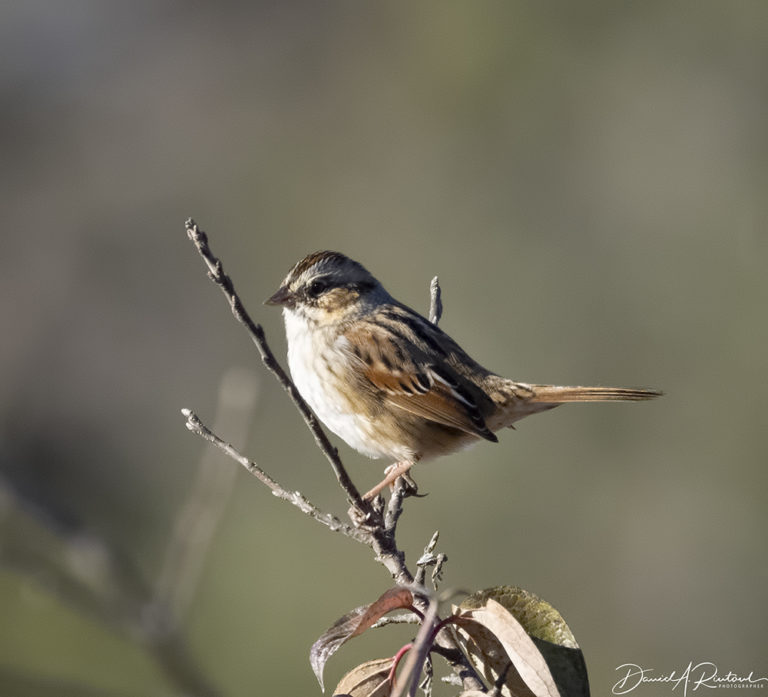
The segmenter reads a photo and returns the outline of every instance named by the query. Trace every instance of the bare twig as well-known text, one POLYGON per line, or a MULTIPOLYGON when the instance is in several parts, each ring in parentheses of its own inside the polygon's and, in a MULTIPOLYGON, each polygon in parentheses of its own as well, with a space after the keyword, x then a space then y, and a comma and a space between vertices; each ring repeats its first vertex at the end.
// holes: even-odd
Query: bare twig
POLYGON ((394 528, 386 530, 379 516, 374 516, 374 524, 366 527, 359 527, 346 524, 333 515, 323 512, 313 504, 299 491, 288 491, 255 463, 241 454, 230 444, 225 442, 203 424, 199 417, 188 409, 182 409, 182 413, 186 418, 186 424, 188 429, 214 445, 237 462, 269 488, 275 496, 292 504, 310 517, 331 529, 372 548, 378 561, 384 565, 398 584, 409 585, 413 583, 413 578, 405 564, 404 555, 397 547, 394 534, 394 528))
POLYGON ((409 491, 409 486, 402 477, 394 482, 392 492, 386 506, 384 521, 385 530, 394 537, 398 521, 403 511, 403 503, 409 491))
POLYGON ((421 622, 421 618, 417 615, 411 612, 406 612, 393 615, 388 615, 378 620, 371 628, 379 628, 390 625, 401 624, 418 624, 421 622))
POLYGON ((421 556, 416 562, 418 569, 415 578, 415 582, 423 585, 426 577, 426 569, 435 564, 437 557, 433 554, 439 537, 439 529, 433 535, 427 544, 421 556))
POLYGON ((373 524, 365 527, 352 526, 344 523, 335 516, 324 512, 309 502, 300 491, 288 491, 255 463, 241 454, 230 444, 225 442, 214 433, 189 409, 182 409, 182 413, 186 418, 186 424, 188 429, 214 445, 241 465, 270 489, 274 495, 294 505, 310 517, 316 520, 330 529, 371 547, 375 554, 376 560, 384 565, 398 584, 407 586, 413 583, 413 577, 406 566, 403 552, 398 549, 395 538, 395 529, 386 530, 379 515, 372 515, 373 524))
POLYGON ((325 513, 308 501, 304 495, 297 491, 288 491, 255 463, 241 454, 230 444, 223 441, 206 426, 202 422, 196 415, 188 409, 182 409, 182 413, 186 418, 187 428, 214 445, 244 467, 247 471, 258 479, 270 489, 275 496, 290 503, 312 518, 329 528, 366 544, 370 544, 370 536, 364 529, 354 527, 344 523, 335 516, 325 513))
MULTIPOLYGON (((185 502, 178 514, 167 547, 161 571, 155 586, 155 603, 168 612, 176 623, 182 621, 194 596, 216 528, 230 500, 237 473, 235 468, 221 467, 213 449, 206 448, 201 458, 196 477, 185 502)), ((257 398, 257 380, 249 370, 232 368, 224 376, 221 382, 214 430, 219 431, 226 425, 236 442, 244 442, 257 398)))
POLYGON ((416 583, 424 584, 426 575, 426 569, 432 566, 431 580, 433 588, 437 591, 437 585, 441 578, 442 571, 442 567, 447 560, 447 556, 444 553, 434 554, 434 550, 436 546, 439 536, 439 531, 436 531, 425 548, 424 552, 417 562, 418 568, 415 579, 416 583))
POLYGON ((434 678, 434 668, 431 655, 428 653, 426 657, 423 669, 424 677, 422 681, 419 685, 420 688, 426 697, 431 697, 433 688, 434 678))
POLYGON ((261 325, 255 324, 246 311, 238 295, 230 278, 224 273, 221 261, 213 255, 208 244, 207 235, 197 225, 193 219, 187 219, 186 224, 187 234, 208 267, 208 274, 211 280, 218 285, 228 300, 233 315, 247 330, 258 350, 265 366, 272 373, 287 392, 304 419, 315 439, 318 446, 328 460, 340 485, 345 492, 350 503, 363 513, 370 512, 370 506, 364 502, 341 462, 336 448, 332 445, 317 419, 304 400, 291 380, 277 361, 268 345, 261 325))
POLYGON ((442 569, 443 565, 447 562, 448 558, 446 554, 441 553, 436 556, 436 562, 430 578, 433 587, 436 591, 438 588, 438 584, 442 579, 442 569))
POLYGON ((430 301, 429 320, 432 324, 437 325, 441 318, 443 309, 441 297, 441 289, 438 277, 435 275, 430 284, 430 301))
POLYGON ((438 610, 438 600, 433 597, 430 602, 412 648, 407 657, 401 676, 392 692, 391 697, 403 697, 406 693, 410 697, 414 697, 419 683, 419 676, 427 654, 432 646, 432 637, 438 610))

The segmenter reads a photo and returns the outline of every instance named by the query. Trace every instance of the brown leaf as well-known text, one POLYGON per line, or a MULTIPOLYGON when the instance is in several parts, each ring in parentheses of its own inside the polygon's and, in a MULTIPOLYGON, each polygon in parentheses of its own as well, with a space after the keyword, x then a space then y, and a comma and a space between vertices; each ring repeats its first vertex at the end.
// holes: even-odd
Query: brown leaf
POLYGON ((579 648, 574 636, 567 624, 560 614, 552 605, 526 590, 512 586, 498 586, 477 592, 465 599, 459 606, 463 609, 471 609, 483 607, 489 598, 494 600, 500 604, 512 614, 530 636, 561 646, 572 648, 579 648))
POLYGON ((528 688, 515 669, 506 651, 501 643, 492 632, 476 621, 466 616, 456 620, 458 640, 474 667, 484 678, 488 684, 495 685, 502 675, 506 675, 500 693, 506 697, 532 697, 533 693, 528 688))
POLYGON ((558 689, 543 656, 520 623, 503 607, 492 599, 488 599, 484 607, 461 611, 455 618, 455 623, 464 635, 464 642, 470 657, 489 682, 495 683, 503 673, 507 671, 501 694, 517 697, 561 697, 558 689))
POLYGON ((389 658, 372 660, 360 665, 348 672, 340 681, 334 691, 334 697, 390 697, 392 685, 388 678, 393 664, 393 657, 389 658))
POLYGON ((586 666, 583 655, 572 632, 561 615, 552 605, 526 590, 512 586, 499 586, 478 592, 465 599, 460 608, 467 609, 482 607, 490 597, 494 599, 509 611, 531 637, 546 661, 548 666, 562 697, 588 697, 590 693, 586 666))
POLYGON ((373 603, 356 608, 339 619, 336 623, 320 636, 312 646, 310 652, 310 663, 322 689, 324 689, 323 680, 324 666, 332 655, 349 639, 361 634, 384 615, 393 610, 410 607, 413 602, 413 595, 409 590, 399 587, 395 587, 388 590, 373 603))
POLYGON ((413 605, 413 595, 408 589, 400 587, 395 587, 386 591, 373 603, 369 606, 367 611, 360 620, 358 627, 351 636, 357 636, 363 633, 366 629, 370 627, 384 615, 393 610, 407 608, 413 605))

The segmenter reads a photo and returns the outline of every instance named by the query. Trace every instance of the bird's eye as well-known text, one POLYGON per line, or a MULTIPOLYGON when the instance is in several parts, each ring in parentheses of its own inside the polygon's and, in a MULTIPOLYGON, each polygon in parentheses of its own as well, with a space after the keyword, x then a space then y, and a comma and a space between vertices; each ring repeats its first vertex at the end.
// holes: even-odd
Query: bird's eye
POLYGON ((320 279, 311 282, 307 290, 308 296, 312 298, 317 298, 327 289, 328 285, 327 281, 320 279))

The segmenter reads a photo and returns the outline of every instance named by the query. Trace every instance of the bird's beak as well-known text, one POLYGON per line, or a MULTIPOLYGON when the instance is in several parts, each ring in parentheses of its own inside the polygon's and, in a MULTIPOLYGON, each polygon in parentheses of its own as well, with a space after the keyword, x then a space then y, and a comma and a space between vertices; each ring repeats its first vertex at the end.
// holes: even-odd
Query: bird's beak
POLYGON ((290 308, 295 307, 295 297, 294 295, 287 286, 282 286, 270 297, 264 301, 264 304, 271 305, 281 305, 290 308))

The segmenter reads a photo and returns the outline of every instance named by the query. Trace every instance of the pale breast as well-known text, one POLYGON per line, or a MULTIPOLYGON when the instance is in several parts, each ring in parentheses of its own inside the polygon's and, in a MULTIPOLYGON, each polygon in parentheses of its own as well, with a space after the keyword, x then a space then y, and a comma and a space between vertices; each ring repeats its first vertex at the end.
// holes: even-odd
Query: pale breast
POLYGON ((335 332, 319 330, 310 331, 304 319, 288 309, 285 313, 286 332, 288 341, 288 360, 292 378, 302 396, 318 417, 327 427, 356 450, 371 458, 390 457, 401 459, 406 453, 393 452, 391 444, 385 445, 379 431, 383 425, 380 421, 361 411, 351 391, 349 375, 345 375, 345 353, 342 345, 345 340, 335 332))

